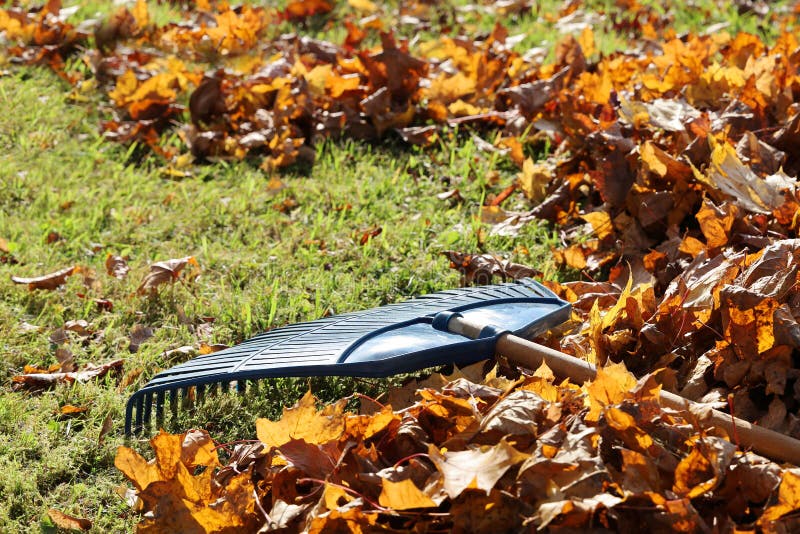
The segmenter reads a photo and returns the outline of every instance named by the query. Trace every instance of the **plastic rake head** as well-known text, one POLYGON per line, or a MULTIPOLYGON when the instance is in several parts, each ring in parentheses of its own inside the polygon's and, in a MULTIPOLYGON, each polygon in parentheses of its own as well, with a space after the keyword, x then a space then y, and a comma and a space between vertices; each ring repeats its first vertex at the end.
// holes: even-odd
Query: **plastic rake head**
POLYGON ((166 405, 174 415, 181 406, 202 400, 207 394, 234 388, 241 393, 258 380, 281 377, 339 376, 383 377, 448 364, 466 365, 493 356, 497 337, 506 331, 525 337, 538 334, 568 319, 570 306, 542 285, 527 278, 516 282, 443 291, 368 310, 338 315, 270 330, 231 348, 198 357, 160 373, 130 398, 127 405, 125 429, 127 434, 149 425, 154 413, 158 422, 163 422, 166 405), (480 339, 469 339, 447 331, 447 321, 454 311, 492 327, 480 339))

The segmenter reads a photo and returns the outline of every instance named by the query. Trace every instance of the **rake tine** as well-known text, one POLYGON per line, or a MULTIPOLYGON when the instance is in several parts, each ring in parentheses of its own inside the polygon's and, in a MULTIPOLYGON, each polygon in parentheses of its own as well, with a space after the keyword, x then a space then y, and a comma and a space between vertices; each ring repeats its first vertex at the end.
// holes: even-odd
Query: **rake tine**
POLYGON ((244 379, 240 379, 236 381, 236 389, 239 394, 245 394, 247 389, 247 381, 244 379))
POLYGON ((200 384, 196 386, 195 405, 197 406, 201 405, 205 402, 206 390, 206 384, 200 384))
POLYGON ((179 389, 171 389, 169 392, 169 401, 171 416, 172 421, 175 421, 177 418, 179 398, 179 389))
POLYGON ((143 428, 144 397, 145 396, 141 395, 136 398, 135 415, 135 423, 134 430, 136 433, 140 432, 143 428))
POLYGON ((181 408, 184 410, 189 410, 191 401, 190 388, 188 387, 184 387, 180 389, 181 393, 181 408))
POLYGON ((150 427, 151 423, 152 410, 153 404, 153 397, 152 393, 145 394, 144 403, 144 424, 146 427, 150 427))
POLYGON ((165 393, 163 390, 159 390, 156 395, 156 422, 158 426, 163 426, 164 420, 164 413, 165 393))

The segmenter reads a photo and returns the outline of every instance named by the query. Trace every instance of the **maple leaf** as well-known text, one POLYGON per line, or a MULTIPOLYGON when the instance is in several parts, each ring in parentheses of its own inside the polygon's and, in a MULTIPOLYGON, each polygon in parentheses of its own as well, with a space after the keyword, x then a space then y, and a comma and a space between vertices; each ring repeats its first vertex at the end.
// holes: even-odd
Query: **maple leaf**
POLYGON ((584 387, 589 396, 590 410, 586 420, 596 420, 605 407, 621 402, 628 394, 636 384, 636 378, 626 370, 624 363, 615 363, 598 368, 596 378, 589 384, 584 387))
POLYGON ((394 482, 385 478, 381 479, 382 489, 379 499, 379 503, 384 507, 396 510, 404 510, 437 507, 436 503, 427 495, 420 490, 410 479, 405 479, 398 482, 394 482))
POLYGON ((302 440, 310 444, 323 444, 339 438, 345 430, 344 413, 344 402, 339 402, 333 405, 329 405, 318 411, 316 407, 317 400, 309 390, 293 407, 284 409, 281 419, 274 422, 267 419, 257 419, 256 428, 258 439, 269 447, 280 447, 293 440, 302 440))
POLYGON ((462 451, 446 452, 442 453, 432 445, 429 450, 430 457, 444 478, 444 488, 451 499, 457 498, 466 488, 476 488, 483 491, 488 495, 495 484, 506 472, 510 468, 524 461, 527 455, 518 451, 503 439, 496 445, 462 451))

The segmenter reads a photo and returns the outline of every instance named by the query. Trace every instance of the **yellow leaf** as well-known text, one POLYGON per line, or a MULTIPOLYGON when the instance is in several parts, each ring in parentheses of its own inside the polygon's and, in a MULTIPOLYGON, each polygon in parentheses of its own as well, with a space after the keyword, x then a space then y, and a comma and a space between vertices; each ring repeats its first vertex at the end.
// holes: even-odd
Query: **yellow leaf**
POLYGON ((382 489, 379 499, 379 505, 396 510, 405 510, 412 509, 437 507, 436 503, 427 495, 420 490, 410 479, 403 480, 399 482, 395 482, 385 479, 381 479, 382 485, 382 489))
POLYGON ((348 0, 349 6, 359 11, 367 13, 374 13, 378 9, 377 5, 369 0, 348 0))
POLYGON ((604 211, 595 211, 580 216, 581 218, 590 224, 597 237, 602 240, 607 236, 613 233, 613 227, 610 215, 604 211))
POLYGON ((535 164, 531 158, 527 158, 522 165, 522 172, 517 174, 517 182, 527 198, 535 202, 539 202, 545 198, 547 188, 550 182, 552 174, 550 168, 543 164, 535 164))
POLYGON ((344 430, 344 402, 341 401, 334 405, 327 406, 318 412, 316 406, 316 399, 309 390, 300 401, 293 407, 288 409, 284 408, 283 415, 279 421, 274 422, 267 419, 257 419, 256 426, 258 439, 270 447, 278 447, 294 439, 301 439, 312 444, 322 444, 339 438, 344 430))
POLYGON ((148 12, 148 8, 147 4, 145 0, 137 0, 131 12, 136 22, 137 27, 140 29, 144 29, 148 25, 150 21, 148 12))
POLYGON ((325 484, 323 497, 326 508, 330 510, 335 510, 345 505, 353 499, 353 497, 345 491, 342 487, 331 484, 325 484))
POLYGON ((315 96, 319 97, 325 95, 326 81, 333 76, 333 66, 330 64, 322 64, 314 67, 307 73, 304 76, 309 85, 310 92, 315 96))
POLYGON ((577 40, 583 52, 586 57, 593 55, 596 51, 594 34, 591 26, 587 25, 582 31, 577 40))
POLYGON ((587 421, 597 421, 606 406, 612 405, 621 402, 636 384, 636 379, 626 368, 624 363, 618 363, 598 368, 596 378, 584 388, 589 397, 590 411, 586 418, 587 421))
POLYGON ((464 101, 459 99, 449 105, 448 109, 451 114, 456 117, 476 115, 483 113, 485 110, 464 101))
POLYGON ((758 525, 767 532, 775 531, 774 529, 770 529, 771 523, 786 514, 800 509, 800 475, 786 469, 783 473, 778 493, 778 503, 766 509, 759 520, 758 525))
POLYGON ((453 75, 442 74, 432 80, 429 87, 425 88, 423 93, 426 98, 433 101, 439 101, 445 104, 448 104, 457 100, 476 91, 476 84, 475 80, 467 76, 460 71, 453 75))
POLYGON ((154 462, 149 462, 132 449, 123 446, 119 446, 114 462, 115 467, 123 473, 136 487, 140 491, 146 489, 151 483, 163 480, 160 471, 154 462))

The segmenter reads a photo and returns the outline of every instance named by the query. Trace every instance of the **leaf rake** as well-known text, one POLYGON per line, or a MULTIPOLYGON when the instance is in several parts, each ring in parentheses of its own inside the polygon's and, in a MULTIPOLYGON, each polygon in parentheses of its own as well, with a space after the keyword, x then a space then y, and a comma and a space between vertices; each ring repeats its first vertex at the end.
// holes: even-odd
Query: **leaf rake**
MULTIPOLYGON (((556 375, 579 383, 595 378, 596 368, 587 362, 524 339, 557 326, 569 317, 571 306, 540 284, 529 278, 517 282, 442 291, 402 302, 363 311, 343 314, 286 326, 260 334, 234 347, 198 357, 160 373, 129 399, 126 409, 125 433, 141 432, 150 423, 154 412, 157 423, 162 423, 167 402, 174 413, 182 404, 202 399, 206 394, 235 387, 238 392, 245 392, 250 384, 263 379, 282 377, 337 376, 383 377, 448 364, 463 366, 501 354, 517 365, 531 369, 546 363, 556 375)), ((742 448, 752 449, 771 458, 800 465, 800 441, 713 409, 706 424, 725 429, 729 435, 736 435, 742 448)), ((661 405, 684 411, 696 403, 670 392, 660 391, 661 405)))

